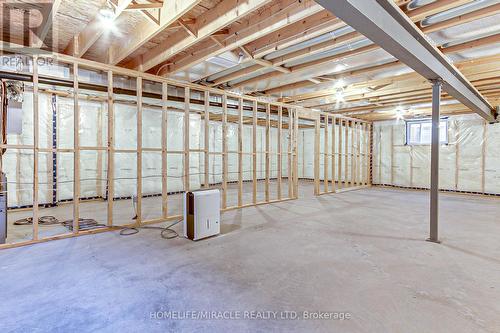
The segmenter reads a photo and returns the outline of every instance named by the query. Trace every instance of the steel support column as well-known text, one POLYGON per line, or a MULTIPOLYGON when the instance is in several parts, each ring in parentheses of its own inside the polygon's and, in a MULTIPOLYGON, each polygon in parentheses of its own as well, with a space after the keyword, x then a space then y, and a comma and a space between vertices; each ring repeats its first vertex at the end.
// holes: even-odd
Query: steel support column
POLYGON ((431 179, 430 202, 430 234, 428 241, 439 243, 438 236, 438 223, 439 211, 438 207, 439 203, 439 160, 440 138, 440 106, 442 82, 438 80, 431 82, 433 83, 432 94, 432 128, 431 161, 431 179))

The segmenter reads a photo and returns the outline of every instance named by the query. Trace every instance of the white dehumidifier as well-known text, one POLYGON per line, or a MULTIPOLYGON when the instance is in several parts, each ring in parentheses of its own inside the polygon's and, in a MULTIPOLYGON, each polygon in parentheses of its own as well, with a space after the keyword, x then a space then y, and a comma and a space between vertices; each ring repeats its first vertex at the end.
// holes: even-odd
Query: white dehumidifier
POLYGON ((200 190, 184 193, 184 237, 193 240, 198 240, 220 234, 220 192, 217 188, 210 190, 200 190))

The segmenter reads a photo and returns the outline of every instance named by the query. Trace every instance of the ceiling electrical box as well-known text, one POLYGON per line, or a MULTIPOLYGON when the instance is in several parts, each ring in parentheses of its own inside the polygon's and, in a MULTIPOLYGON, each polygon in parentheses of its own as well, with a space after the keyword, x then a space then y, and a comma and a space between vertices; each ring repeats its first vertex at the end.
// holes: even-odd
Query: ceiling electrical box
POLYGON ((198 240, 220 234, 220 192, 217 188, 212 190, 201 190, 184 193, 184 236, 189 239, 194 240, 198 240))

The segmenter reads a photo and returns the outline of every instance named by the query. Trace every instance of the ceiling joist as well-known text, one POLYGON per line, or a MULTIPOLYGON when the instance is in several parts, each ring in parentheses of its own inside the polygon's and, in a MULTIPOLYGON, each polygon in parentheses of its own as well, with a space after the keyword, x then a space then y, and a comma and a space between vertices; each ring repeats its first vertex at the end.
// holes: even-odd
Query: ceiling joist
MULTIPOLYGON (((136 51, 146 43, 172 25, 175 25, 179 19, 201 2, 201 0, 169 0, 164 2, 159 21, 159 25, 154 25, 147 21, 136 27, 133 34, 127 36, 126 40, 122 40, 110 46, 109 53, 109 64, 116 65, 136 51)), ((104 55, 98 60, 104 63, 108 63, 108 56, 104 55)))
MULTIPOLYGON (((105 31, 102 20, 99 13, 98 16, 92 21, 76 36, 70 42, 64 51, 65 54, 71 55, 77 57, 82 57, 89 49, 102 35, 105 31)), ((116 20, 121 14, 132 2, 132 0, 118 0, 117 4, 114 11, 114 16, 110 19, 116 20)))

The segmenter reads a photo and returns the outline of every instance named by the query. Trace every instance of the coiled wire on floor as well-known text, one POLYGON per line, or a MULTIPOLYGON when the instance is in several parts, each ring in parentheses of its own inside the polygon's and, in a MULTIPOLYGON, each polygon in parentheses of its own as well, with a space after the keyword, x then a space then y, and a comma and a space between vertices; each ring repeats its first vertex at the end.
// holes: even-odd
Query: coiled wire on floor
MULTIPOLYGON (((78 229, 81 230, 88 230, 92 229, 103 228, 107 226, 99 223, 93 219, 91 219, 79 218, 79 224, 78 229)), ((61 223, 62 225, 66 227, 71 231, 73 230, 73 220, 66 220, 61 223)))
MULTIPOLYGON (((42 216, 38 218, 38 223, 40 226, 57 225, 59 224, 67 228, 71 231, 73 230, 73 220, 68 220, 61 222, 54 216, 42 216)), ((88 230, 106 227, 106 225, 98 223, 95 219, 89 219, 79 218, 79 230, 88 230)), ((19 219, 12 224, 16 225, 33 225, 33 217, 28 217, 27 218, 19 219)))
POLYGON ((164 239, 173 239, 179 237, 179 235, 175 230, 171 229, 174 226, 178 224, 184 220, 179 220, 170 224, 165 227, 146 226, 136 227, 125 227, 120 231, 120 235, 124 236, 128 236, 136 234, 141 230, 139 229, 148 229, 161 230, 160 236, 164 239))
MULTIPOLYGON (((52 225, 59 224, 59 220, 53 216, 41 216, 38 220, 38 224, 41 225, 52 225)), ((31 217, 26 217, 28 218, 19 219, 12 224, 17 225, 29 225, 33 224, 33 218, 31 217)))
MULTIPOLYGON (((120 230, 120 235, 125 236, 133 235, 138 233, 140 229, 148 229, 161 230, 160 234, 162 238, 167 239, 173 239, 179 237, 179 235, 176 231, 171 228, 184 220, 178 220, 164 227, 147 226, 135 227, 125 227, 120 230)), ((71 231, 73 230, 73 220, 67 220, 60 222, 56 217, 52 216, 41 216, 38 220, 38 224, 42 226, 55 225, 59 224, 67 228, 71 231)), ((79 221, 79 230, 88 230, 107 227, 106 225, 98 223, 96 220, 92 219, 80 218, 79 221)), ((20 219, 14 222, 14 225, 33 225, 33 217, 28 217, 26 218, 20 219)))

